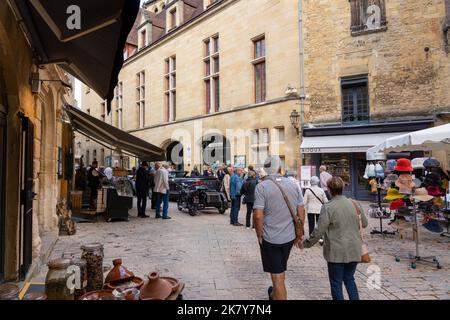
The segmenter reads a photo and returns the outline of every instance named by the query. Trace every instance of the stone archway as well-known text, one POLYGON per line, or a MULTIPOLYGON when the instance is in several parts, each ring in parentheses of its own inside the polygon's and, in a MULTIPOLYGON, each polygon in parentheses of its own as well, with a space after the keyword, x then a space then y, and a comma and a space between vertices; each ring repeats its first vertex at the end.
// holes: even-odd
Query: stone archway
POLYGON ((176 170, 183 171, 184 169, 184 147, 183 145, 180 141, 168 140, 162 144, 161 148, 166 151, 166 156, 167 162, 171 163, 171 164, 175 165, 176 169, 176 170))

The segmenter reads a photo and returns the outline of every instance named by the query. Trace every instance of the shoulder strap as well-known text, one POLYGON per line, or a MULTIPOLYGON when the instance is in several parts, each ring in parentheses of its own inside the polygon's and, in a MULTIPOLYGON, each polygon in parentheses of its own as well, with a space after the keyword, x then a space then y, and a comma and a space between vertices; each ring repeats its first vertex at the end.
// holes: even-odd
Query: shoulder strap
POLYGON ((297 221, 296 218, 297 215, 291 204, 291 203, 282 187, 281 186, 273 177, 268 176, 267 179, 271 181, 277 186, 281 193, 285 201, 293 219, 295 220, 293 221, 297 221))
POLYGON ((308 188, 307 191, 309 190, 316 198, 316 199, 320 201, 321 204, 325 204, 324 203, 314 192, 311 188, 308 188))
POLYGON ((351 201, 357 213, 358 218, 359 222, 360 235, 362 240, 363 240, 363 235, 362 231, 363 229, 362 224, 361 211, 359 207, 353 199, 349 200, 351 201))

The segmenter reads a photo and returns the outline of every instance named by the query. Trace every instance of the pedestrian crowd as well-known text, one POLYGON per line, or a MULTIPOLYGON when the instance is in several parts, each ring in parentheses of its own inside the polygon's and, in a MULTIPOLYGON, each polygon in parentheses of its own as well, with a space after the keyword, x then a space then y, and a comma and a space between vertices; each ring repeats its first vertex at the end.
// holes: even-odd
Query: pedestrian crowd
MULTIPOLYGON (((249 230, 255 229, 260 250, 264 272, 270 273, 273 285, 268 288, 268 295, 271 300, 287 300, 286 278, 285 274, 291 250, 295 247, 301 250, 312 247, 318 243, 323 247, 323 256, 327 263, 332 299, 337 300, 344 300, 343 289, 344 285, 351 300, 358 300, 359 296, 354 276, 357 266, 361 261, 363 242, 360 229, 367 227, 368 221, 359 203, 343 195, 344 184, 343 180, 328 173, 326 166, 319 167, 320 175, 311 178, 309 187, 303 188, 295 172, 287 172, 282 176, 282 163, 280 157, 272 156, 266 160, 263 168, 256 170, 251 166, 245 168, 216 164, 206 167, 201 172, 196 165, 190 173, 190 177, 215 177, 221 183, 220 191, 225 195, 230 207, 230 225, 238 227, 244 226, 239 221, 239 214, 243 204, 246 208, 245 227, 249 230), (306 219, 308 220, 308 237, 304 235, 306 219)), ((137 199, 138 214, 139 218, 150 218, 147 214, 147 199, 151 198, 151 207, 155 212, 155 218, 169 220, 169 202, 170 196, 169 173, 176 170, 174 166, 164 163, 150 164, 143 160, 137 170, 133 169, 133 177, 137 199)), ((91 190, 91 206, 95 198, 97 190, 102 180, 110 181, 113 169, 97 170, 98 164, 95 160, 87 172, 87 185, 91 190)))

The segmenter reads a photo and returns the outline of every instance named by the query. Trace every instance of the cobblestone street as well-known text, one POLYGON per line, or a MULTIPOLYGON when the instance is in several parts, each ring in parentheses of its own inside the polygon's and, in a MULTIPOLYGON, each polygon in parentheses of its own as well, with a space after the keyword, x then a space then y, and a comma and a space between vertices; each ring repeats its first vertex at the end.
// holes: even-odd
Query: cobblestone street
MULTIPOLYGON (((111 265, 114 258, 122 258, 125 266, 141 277, 156 269, 165 275, 177 277, 186 283, 184 299, 267 299, 266 289, 270 284, 269 276, 263 273, 257 244, 254 232, 241 227, 229 226, 229 215, 221 215, 215 212, 203 213, 196 217, 192 217, 185 213, 179 213, 171 203, 171 215, 174 219, 169 221, 156 220, 152 218, 144 220, 137 219, 133 209, 130 222, 79 224, 77 234, 71 237, 61 237, 57 243, 52 254, 52 258, 59 258, 63 252, 77 251, 82 244, 97 242, 105 244, 105 265, 111 265)), ((369 235, 370 230, 378 225, 378 221, 371 219, 371 226, 366 232, 373 261, 371 265, 360 265, 356 275, 361 299, 450 299, 450 245, 447 239, 431 233, 421 227, 422 241, 422 251, 427 255, 436 254, 444 267, 438 271, 435 266, 417 265, 416 271, 410 268, 408 261, 404 260, 397 263, 394 258, 396 252, 413 252, 415 247, 410 234, 403 240, 393 237, 383 238, 369 235), (381 271, 382 286, 380 290, 370 289, 367 285, 370 274, 368 268, 375 270, 377 265, 381 271)), ((330 299, 329 287, 326 264, 322 257, 322 250, 318 246, 312 249, 301 251, 296 249, 292 251, 287 278, 289 299, 303 299, 307 300, 330 299)), ((35 281, 45 280, 46 271, 44 267, 35 281)), ((243 210, 239 216, 242 223, 245 218, 243 210)))

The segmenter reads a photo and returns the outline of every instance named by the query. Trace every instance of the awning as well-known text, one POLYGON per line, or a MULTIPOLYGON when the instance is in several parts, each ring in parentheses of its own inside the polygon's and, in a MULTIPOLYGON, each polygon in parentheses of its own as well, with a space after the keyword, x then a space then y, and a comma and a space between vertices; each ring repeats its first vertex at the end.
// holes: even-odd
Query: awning
POLYGON ((311 137, 304 137, 301 147, 302 154, 327 153, 366 153, 368 149, 384 141, 389 138, 399 134, 400 133, 380 133, 376 134, 346 135, 311 137))
POLYGON ((427 129, 410 133, 394 136, 382 141, 374 147, 367 151, 367 155, 369 156, 374 153, 385 152, 417 151, 436 151, 443 150, 450 151, 450 124, 444 125, 427 129))
POLYGON ((104 99, 108 100, 108 111, 110 111, 110 102, 113 98, 118 79, 118 75, 123 65, 123 51, 127 37, 137 17, 140 4, 140 0, 9 0, 12 7, 34 51, 39 65, 56 63, 94 90, 104 99))
POLYGON ((112 145, 122 151, 125 151, 134 155, 143 160, 152 161, 161 161, 165 160, 165 152, 161 149, 145 141, 93 117, 70 105, 65 105, 66 109, 71 121, 74 130, 79 131, 80 133, 99 141, 112 145))

